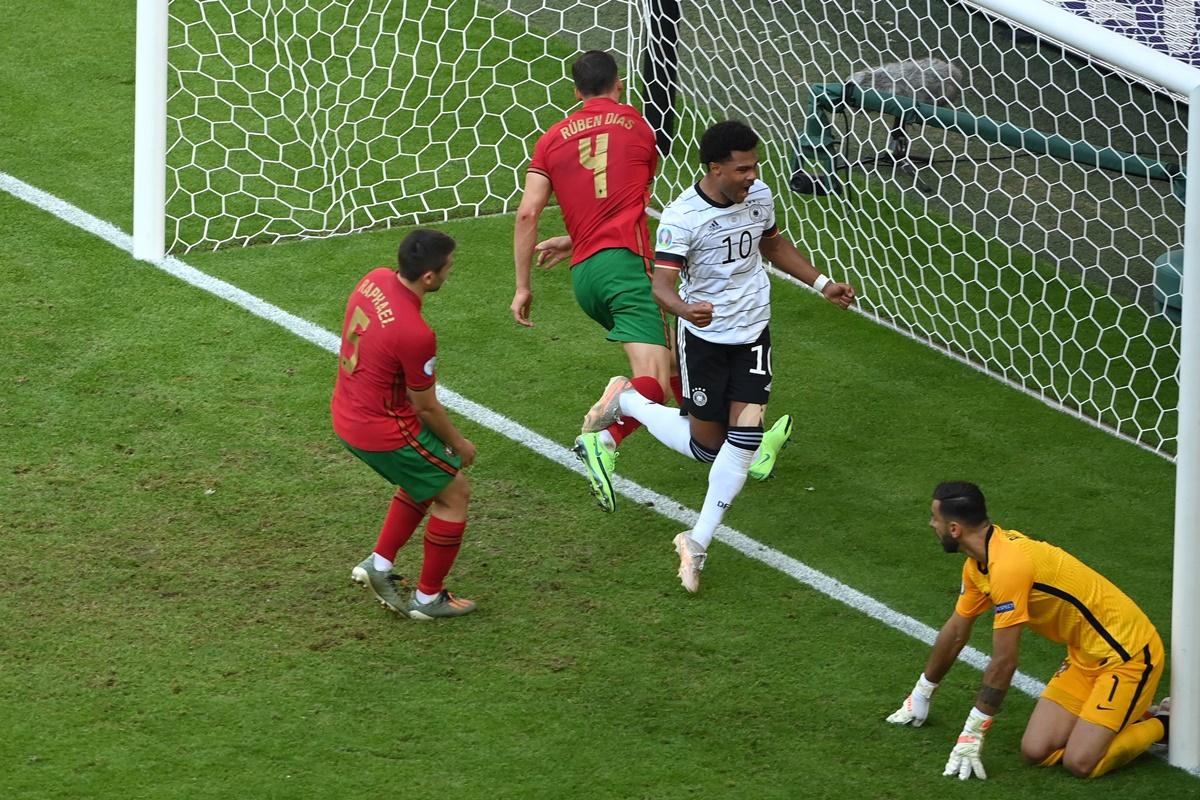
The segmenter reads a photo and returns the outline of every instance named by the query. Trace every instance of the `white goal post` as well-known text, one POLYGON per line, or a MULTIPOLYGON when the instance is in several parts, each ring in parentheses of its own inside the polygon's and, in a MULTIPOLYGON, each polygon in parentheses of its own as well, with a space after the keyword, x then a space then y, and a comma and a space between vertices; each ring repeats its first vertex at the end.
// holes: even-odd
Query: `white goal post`
MULTIPOLYGON (((1172 714, 1168 760, 1174 765, 1195 771, 1200 768, 1200 623, 1200 537, 1200 302, 1183 303, 1179 368, 1178 443, 1176 462, 1176 488, 1171 635, 1171 682, 1172 714)), ((1187 180, 1183 244, 1185 276, 1200 276, 1200 71, 1051 5, 1025 0, 969 0, 975 4, 1080 51, 1090 53, 1101 60, 1188 99, 1187 132, 1187 180)))
POLYGON ((662 205, 692 180, 694 140, 707 124, 725 116, 745 119, 762 135, 764 163, 788 230, 836 275, 860 286, 862 314, 1062 411, 1176 463, 1170 762, 1200 771, 1200 496, 1200 303, 1182 303, 1182 284, 1200 274, 1200 71, 1043 0, 841 0, 825 3, 796 0, 421 0, 138 0, 134 193, 134 254, 138 259, 513 211, 535 136, 572 107, 568 62, 584 48, 612 49, 624 63, 632 102, 654 109, 664 155, 654 199, 662 205))

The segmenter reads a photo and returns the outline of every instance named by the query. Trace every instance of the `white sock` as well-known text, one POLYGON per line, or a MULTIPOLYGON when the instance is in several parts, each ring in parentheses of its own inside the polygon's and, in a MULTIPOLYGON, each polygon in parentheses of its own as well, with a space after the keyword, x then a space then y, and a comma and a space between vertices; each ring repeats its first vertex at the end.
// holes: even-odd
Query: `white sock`
POLYGON ((690 535, 706 551, 725 513, 746 482, 748 470, 754 459, 754 452, 734 445, 725 441, 710 469, 707 494, 698 519, 690 535))
POLYGON ((436 594, 430 595, 423 592, 418 589, 415 593, 416 600, 422 604, 427 604, 432 602, 437 599, 440 594, 436 594))
POLYGON ((681 416, 678 409, 651 402, 635 390, 626 390, 619 395, 621 413, 638 421, 660 442, 671 449, 690 458, 694 458, 690 448, 691 435, 689 418, 685 416, 681 416))
POLYGON ((616 449, 617 445, 615 440, 607 429, 605 429, 599 432, 598 437, 602 446, 611 451, 616 449))
POLYGON ((389 573, 393 566, 393 561, 387 559, 377 553, 373 553, 373 568, 378 572, 389 573))

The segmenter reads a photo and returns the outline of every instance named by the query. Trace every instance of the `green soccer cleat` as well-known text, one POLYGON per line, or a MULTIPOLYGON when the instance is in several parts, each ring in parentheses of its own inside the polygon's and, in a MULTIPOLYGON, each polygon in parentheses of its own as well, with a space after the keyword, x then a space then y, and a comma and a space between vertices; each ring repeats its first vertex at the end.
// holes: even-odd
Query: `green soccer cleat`
POLYGON ((375 569, 373 565, 373 556, 369 556, 353 569, 351 575, 352 581, 366 588, 385 609, 401 616, 408 616, 404 610, 404 602, 397 591, 397 584, 402 588, 406 585, 402 576, 381 572, 375 569))
POLYGON ((765 433, 757 455, 748 472, 749 476, 759 481, 766 480, 772 476, 779 454, 788 445, 793 429, 793 419, 791 415, 785 414, 779 418, 773 426, 765 433))
POLYGON ((615 464, 618 453, 607 448, 600 441, 599 432, 583 433, 576 438, 573 452, 585 468, 591 492, 601 510, 609 514, 615 510, 615 494, 610 480, 615 471, 615 464))
POLYGON ((608 427, 615 422, 620 421, 620 409, 619 396, 621 392, 633 388, 630 380, 623 376, 614 376, 608 383, 601 397, 589 410, 585 416, 581 428, 582 433, 598 432, 608 427))
POLYGON ((426 603, 419 603, 415 594, 408 603, 408 617, 417 620, 430 620, 463 616, 476 610, 476 604, 470 600, 454 596, 448 591, 442 590, 433 601, 426 603))

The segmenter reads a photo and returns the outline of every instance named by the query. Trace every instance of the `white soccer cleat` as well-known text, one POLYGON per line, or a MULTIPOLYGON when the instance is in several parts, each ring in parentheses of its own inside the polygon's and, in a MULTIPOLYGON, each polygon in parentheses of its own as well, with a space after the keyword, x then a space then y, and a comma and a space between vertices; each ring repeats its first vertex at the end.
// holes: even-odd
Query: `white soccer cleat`
POLYGON ((614 376, 608 383, 601 397, 589 410, 585 416, 580 431, 585 434, 601 431, 620 419, 620 407, 619 396, 621 392, 632 388, 632 384, 629 379, 624 376, 614 376))
POLYGON ((707 555, 704 549, 688 535, 691 531, 686 531, 677 535, 673 541, 676 551, 680 558, 680 565, 678 573, 682 586, 690 593, 698 593, 700 573, 704 567, 707 555))

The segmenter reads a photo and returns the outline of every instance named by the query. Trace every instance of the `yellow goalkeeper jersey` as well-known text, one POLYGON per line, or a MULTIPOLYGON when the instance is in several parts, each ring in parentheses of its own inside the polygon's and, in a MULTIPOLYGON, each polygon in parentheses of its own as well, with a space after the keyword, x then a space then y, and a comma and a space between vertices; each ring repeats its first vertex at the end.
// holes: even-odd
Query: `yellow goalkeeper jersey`
POLYGON ((1155 637, 1156 629, 1141 609, 1110 581, 1058 547, 994 525, 987 537, 986 565, 969 558, 964 565, 961 591, 955 610, 960 615, 974 619, 992 607, 995 613, 994 629, 1024 623, 1043 637, 1068 645, 1068 655, 1083 666, 1114 658, 1127 661, 1155 637))

